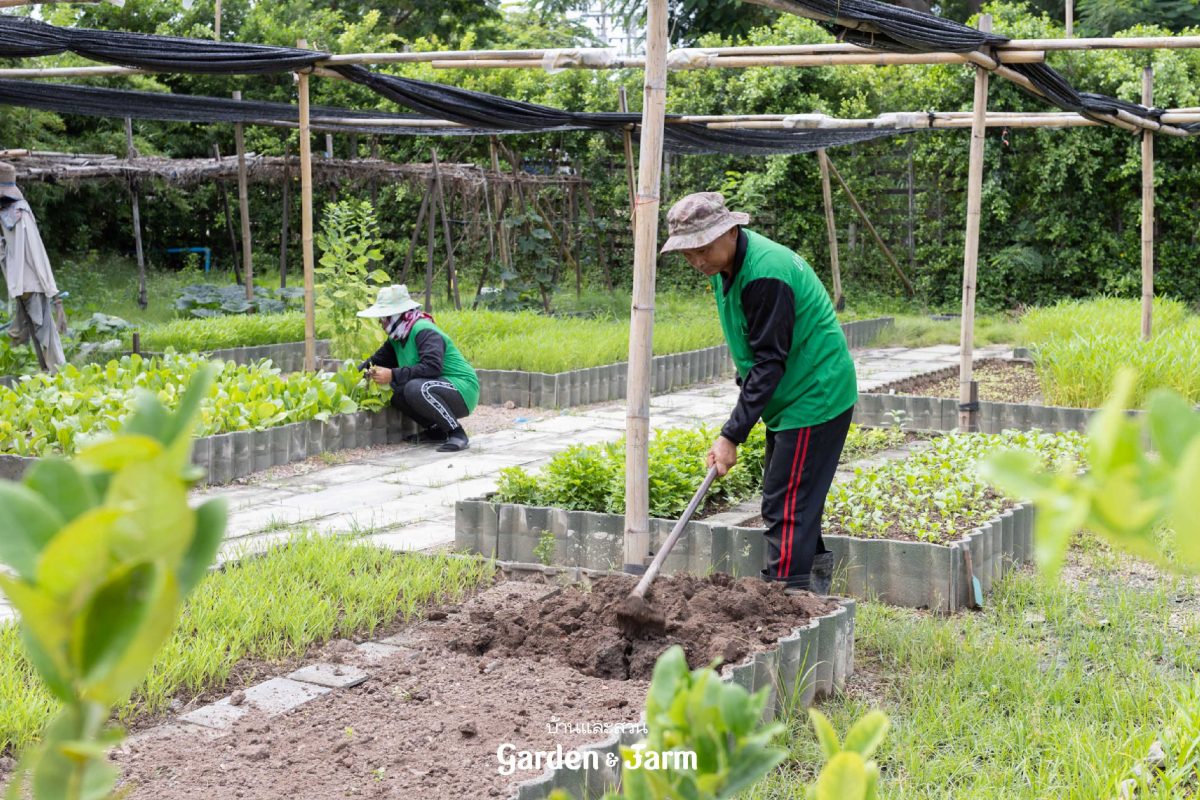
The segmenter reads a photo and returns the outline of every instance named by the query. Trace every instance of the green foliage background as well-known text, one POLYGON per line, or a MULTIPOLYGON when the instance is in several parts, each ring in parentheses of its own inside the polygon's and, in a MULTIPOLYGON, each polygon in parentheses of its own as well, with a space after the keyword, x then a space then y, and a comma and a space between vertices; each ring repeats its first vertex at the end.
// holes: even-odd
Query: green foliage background
MULTIPOLYGON (((988 130, 979 305, 991 310, 1103 292, 1132 297, 1139 288, 1140 140, 1122 131, 1107 128, 988 130)), ((968 134, 952 129, 831 150, 832 157, 912 276, 921 300, 932 308, 953 308, 960 294, 968 134), (915 191, 911 255, 907 242, 907 208, 889 217, 884 206, 906 191, 910 158, 915 191)), ((293 45, 298 38, 334 52, 562 46, 588 42, 587 33, 556 12, 466 4, 408 11, 401 2, 370 9, 305 0, 263 4, 234 0, 224 3, 223 39, 293 45)), ((670 73, 668 112, 709 114, 810 113, 868 118, 887 111, 968 110, 973 78, 969 67, 943 66, 703 70, 670 73)), ((828 279, 828 255, 816 159, 809 154, 766 157, 669 156, 663 182, 665 203, 693 190, 719 189, 755 219, 751 224, 800 251, 828 279)), ((569 162, 589 179, 617 287, 628 285, 632 263, 624 157, 620 139, 586 132, 511 136, 504 140, 532 170, 569 162)), ((1157 149, 1157 287, 1162 294, 1190 301, 1200 296, 1200 273, 1194 268, 1200 212, 1194 189, 1200 178, 1196 141, 1159 136, 1157 149)), ((574 110, 616 110, 623 85, 636 112, 642 95, 641 71, 437 70, 420 64, 384 67, 386 71, 574 110)), ((1200 106, 1200 50, 1054 53, 1050 60, 1078 89, 1138 100, 1143 66, 1154 65, 1158 106, 1200 106)), ((129 211, 123 187, 98 183, 72 187, 38 184, 27 188, 49 245, 60 254, 129 248, 129 211)), ((217 186, 180 190, 160 186, 144 188, 143 221, 152 261, 166 246, 208 243, 227 266, 230 254, 217 186)), ((11 146, 124 153, 122 122, 10 109, 0 116, 0 140, 11 146)), ((211 1, 187 10, 149 0, 129 0, 125 7, 61 7, 45 12, 56 23, 211 37, 211 1)), ((291 76, 228 77, 155 75, 92 81, 105 85, 227 96, 235 88, 254 99, 294 101, 291 76)), ((847 294, 854 299, 896 297, 901 290, 890 269, 859 229, 853 249, 848 240, 853 211, 835 189, 847 294)), ((385 269, 398 279, 419 203, 420 192, 402 184, 376 187, 385 269)), ((137 122, 136 143, 141 152, 183 156, 210 155, 212 142, 232 152, 230 127, 137 122)), ((489 163, 486 139, 394 137, 379 140, 385 159, 428 162, 431 145, 444 161, 489 163)), ((698 46, 830 42, 829 33, 810 21, 784 15, 736 40, 692 30, 698 46)), ((999 1, 983 7, 995 16, 995 31, 1020 38, 1061 36, 1061 9, 999 1)), ((278 263, 280 198, 278 186, 254 185, 250 200, 256 259, 278 263)), ((1080 4, 1080 18, 1104 12, 1114 25, 1145 19, 1177 27, 1174 33, 1200 33, 1184 8, 1139 11, 1131 0, 1122 16, 1119 2, 1080 4)), ((398 110, 365 90, 342 81, 314 80, 314 103, 398 110)), ((252 127, 247 130, 247 149, 267 154, 296 153, 295 133, 252 127)), ((993 80, 989 107, 999 111, 1049 110, 1005 80, 993 80)), ((486 246, 461 249, 456 259, 469 298, 487 261, 486 246)), ((658 286, 693 290, 702 283, 679 259, 663 259, 658 286)), ((584 230, 575 247, 590 285, 601 283, 595 236, 584 230)), ((369 196, 367 185, 319 187, 316 208, 331 199, 369 196)), ((1169 29, 1138 23, 1119 35, 1167 35, 1169 29)), ((293 239, 289 269, 299 270, 299 242, 293 239)), ((334 154, 348 156, 349 140, 338 137, 334 154)), ((968 4, 950 4, 945 12, 962 18, 968 4)), ((70 55, 41 60, 55 65, 80 61, 70 55)), ((293 202, 292 236, 299 232, 298 203, 293 202)), ((440 245, 436 286, 445 285, 440 245)), ((367 155, 370 142, 360 136, 357 153, 367 155)), ((497 282, 498 265, 490 264, 490 284, 497 282)))

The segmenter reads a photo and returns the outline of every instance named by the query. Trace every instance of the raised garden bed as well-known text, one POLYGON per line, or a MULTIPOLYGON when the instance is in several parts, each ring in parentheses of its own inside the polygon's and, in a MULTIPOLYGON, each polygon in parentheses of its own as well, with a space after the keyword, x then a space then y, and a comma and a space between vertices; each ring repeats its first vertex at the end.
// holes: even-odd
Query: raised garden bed
MULTIPOLYGON (((1073 431, 1084 432, 1090 419, 1099 410, 1048 406, 1040 402, 1041 394, 1032 365, 1023 360, 988 359, 980 362, 984 377, 980 386, 979 433, 997 433, 1006 430, 1061 432, 1073 431), (989 401, 989 397, 1030 398, 1023 402, 989 401)), ((954 431, 959 425, 957 384, 959 367, 949 367, 884 385, 869 392, 860 393, 855 407, 854 422, 864 425, 898 425, 909 430, 936 431, 954 431)))
MULTIPOLYGON (((478 369, 481 403, 497 405, 510 403, 518 407, 564 408, 625 398, 628 366, 625 362, 553 374, 518 371, 478 369)), ((651 392, 660 393, 731 374, 733 369, 725 344, 693 351, 655 356, 652 363, 651 392)), ((883 330, 894 323, 891 317, 842 323, 842 328, 851 347, 865 347, 883 330)))
MULTIPOLYGON (((323 420, 311 419, 261 430, 239 431, 195 438, 191 460, 206 474, 202 482, 211 485, 221 485, 270 468, 341 450, 401 443, 407 435, 417 433, 420 429, 418 425, 389 406, 379 411, 365 411, 335 415, 323 420)), ((19 480, 38 458, 0 454, 0 479, 19 480)))
MULTIPOLYGON (((590 586, 559 582, 562 572, 526 565, 503 565, 507 579, 469 601, 434 610, 425 621, 385 639, 338 652, 343 672, 366 672, 365 681, 338 690, 309 689, 316 698, 287 710, 284 724, 272 722, 271 701, 259 686, 188 714, 168 729, 147 732, 118 758, 130 797, 172 800, 202 794, 266 799, 292 794, 318 800, 355 795, 437 798, 497 797, 546 798, 553 788, 565 788, 577 798, 597 798, 619 774, 607 761, 620 738, 634 742, 655 657, 673 643, 682 643, 693 667, 705 665, 712 656, 735 656, 724 676, 749 688, 771 687, 770 715, 841 686, 853 668, 854 602, 785 594, 777 587, 719 577, 664 579, 650 593, 672 621, 663 637, 631 642, 615 626, 614 605, 633 585, 627 576, 580 575, 590 586), (501 754, 566 751, 581 745, 598 755, 581 758, 577 769, 530 769, 516 761, 501 775, 501 754)), ((301 673, 292 673, 293 684, 306 680, 301 673)))
MULTIPOLYGON (((1032 510, 998 495, 973 476, 973 461, 996 447, 1028 449, 1057 464, 1080 455, 1080 437, 1014 433, 1002 437, 944 436, 902 458, 842 474, 832 489, 826 507, 826 544, 835 554, 849 595, 879 598, 889 603, 950 613, 967 604, 970 583, 963 552, 968 549, 985 593, 1011 566, 1032 560, 1032 510)), ((456 503, 456 548, 503 560, 540 561, 586 569, 612 569, 623 563, 624 517, 620 514, 493 502, 484 498, 456 503)), ((753 526, 757 512, 746 512, 740 519, 733 513, 691 523, 663 566, 664 571, 700 574, 715 570, 739 576, 756 576, 764 563, 763 528, 753 526)), ((675 523, 669 519, 650 519, 651 549, 659 547, 675 523)))

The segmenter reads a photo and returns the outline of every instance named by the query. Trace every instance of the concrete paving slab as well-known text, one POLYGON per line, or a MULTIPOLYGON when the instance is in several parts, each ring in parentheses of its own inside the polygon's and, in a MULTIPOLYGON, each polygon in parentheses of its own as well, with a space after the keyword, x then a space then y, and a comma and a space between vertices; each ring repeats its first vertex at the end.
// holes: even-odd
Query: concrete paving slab
POLYGON ((179 721, 218 730, 228 730, 239 720, 252 711, 244 705, 234 706, 230 705, 227 698, 217 702, 201 707, 178 717, 179 721))
POLYGON ((226 539, 234 539, 256 534, 271 529, 294 528, 304 523, 314 521, 316 514, 282 503, 273 503, 237 513, 231 511, 226 528, 226 539))
MULTIPOLYGON (((328 688, 285 678, 273 678, 245 690, 245 704, 273 716, 283 713, 329 692, 328 688)), ((229 699, 224 699, 218 703, 226 703, 229 699)))
POLYGON ((287 675, 286 678, 294 681, 322 686, 333 689, 354 687, 364 682, 369 678, 368 673, 354 666, 324 663, 319 663, 306 666, 287 675))
POLYGON ((369 541, 386 549, 402 552, 420 551, 453 545, 455 535, 453 517, 435 522, 418 524, 386 532, 370 535, 369 541))

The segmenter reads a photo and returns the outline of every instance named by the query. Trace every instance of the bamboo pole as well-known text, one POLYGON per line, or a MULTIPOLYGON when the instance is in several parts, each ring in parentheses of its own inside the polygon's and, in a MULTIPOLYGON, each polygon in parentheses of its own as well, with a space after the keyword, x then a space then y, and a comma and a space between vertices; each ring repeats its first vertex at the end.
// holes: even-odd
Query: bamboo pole
MULTIPOLYGON (((1036 59, 1038 51, 1080 51, 1110 49, 1200 49, 1200 36, 1165 36, 1161 37, 1099 38, 1019 39, 996 45, 993 49, 999 54, 1001 62, 1011 62, 1008 53, 1024 53, 1015 58, 1036 59)), ((464 61, 466 66, 480 67, 488 60, 511 60, 522 62, 520 66, 541 67, 546 50, 516 51, 449 51, 422 53, 357 53, 333 55, 317 63, 321 65, 364 63, 431 62, 464 61)), ((762 61, 751 66, 769 66, 776 63, 776 56, 817 56, 836 55, 877 57, 879 52, 847 44, 818 44, 704 49, 717 60, 759 55, 762 61)), ((0 78, 42 78, 128 75, 152 73, 157 70, 115 66, 40 68, 16 68, 0 69, 0 78)), ((644 61, 636 58, 616 58, 606 67, 614 69, 644 67, 644 61)), ((343 80, 339 74, 317 65, 312 73, 343 80)), ((931 53, 938 59, 949 55, 970 60, 981 53, 957 54, 931 53)), ((911 59, 915 54, 889 54, 911 59)), ((935 60, 919 63, 946 63, 935 60)), ((813 66, 827 66, 826 61, 813 66)))
POLYGON ((427 182, 422 200, 414 227, 414 231, 410 241, 410 246, 406 255, 400 278, 401 284, 407 284, 408 276, 423 224, 430 205, 430 200, 432 193, 432 184, 427 182))
MULTIPOLYGON (((981 217, 981 203, 985 148, 986 110, 988 100, 989 72, 981 67, 976 67, 973 107, 974 121, 972 129, 970 146, 967 208, 960 336, 960 368, 959 429, 964 432, 978 430, 977 387, 972 378, 975 299, 981 217)), ((980 30, 990 33, 992 20, 989 14, 980 17, 980 30)))
MULTIPOLYGON (((144 309, 148 307, 147 285, 140 215, 139 190, 131 183, 130 187, 132 219, 134 231, 136 260, 138 271, 138 293, 137 300, 139 308, 144 309)), ((126 117, 124 121, 128 159, 136 158, 138 154, 135 148, 133 139, 132 118, 126 117)))
MULTIPOLYGON (((234 129, 238 163, 238 191, 242 244, 242 267, 247 301, 253 302, 254 298, 252 247, 248 193, 248 182, 245 155, 244 130, 242 123, 235 123, 234 129)), ((241 100, 241 91, 233 91, 233 100, 241 100)))
MULTIPOLYGON (((627 127, 622 130, 625 156, 626 172, 630 204, 630 215, 631 231, 636 239, 636 229, 637 194, 633 163, 632 127, 627 127)), ((628 113, 628 102, 625 87, 621 86, 619 90, 619 108, 622 113, 628 113)))
POLYGON ((647 48, 640 146, 638 195, 636 203, 634 269, 627 392, 626 495, 624 567, 627 572, 642 573, 649 553, 648 441, 650 388, 660 179, 667 80, 666 58, 667 46, 667 0, 647 0, 647 48))
POLYGON ((290 142, 285 139, 284 158, 284 177, 282 191, 282 211, 280 245, 280 288, 286 288, 287 273, 289 226, 291 209, 290 204, 290 187, 291 183, 290 160, 290 142))
MULTIPOLYGON (((1154 231, 1155 209, 1155 187, 1154 182, 1155 164, 1154 133, 1145 130, 1142 135, 1142 218, 1141 222, 1142 302, 1141 334, 1144 340, 1149 341, 1152 334, 1153 303, 1154 295, 1154 262, 1155 238, 1154 231)), ((1152 66, 1143 69, 1143 83, 1142 104, 1152 108, 1154 75, 1152 66)))
POLYGON ((833 284, 834 302, 836 310, 842 310, 844 306, 844 298, 842 289, 839 260, 838 241, 832 201, 832 192, 826 151, 822 148, 817 150, 818 159, 822 183, 822 187, 833 284))
POLYGON ((221 37, 222 0, 214 0, 214 41, 220 41, 221 37))
POLYGON ((1073 38, 1074 24, 1074 5, 1073 0, 1065 0, 1065 36, 1068 38, 1073 38))
MULTIPOLYGON (((934 52, 930 53, 885 53, 863 49, 855 52, 784 55, 766 54, 738 56, 713 55, 698 59, 693 63, 683 60, 670 67, 675 70, 718 68, 817 67, 825 66, 868 65, 880 66, 903 65, 969 64, 967 56, 957 53, 934 52)), ((433 69, 543 69, 545 64, 539 59, 492 58, 471 60, 457 59, 436 59, 428 62, 433 69)), ((1034 50, 1007 50, 1000 59, 1005 63, 1039 63, 1045 61, 1045 52, 1034 50)), ((576 68, 608 69, 608 65, 597 66, 580 64, 567 65, 576 68)))
POLYGON ((425 285, 425 309, 428 313, 433 311, 432 293, 434 265, 435 227, 436 202, 433 196, 433 182, 431 178, 430 185, 430 197, 426 220, 427 230, 425 285))
POLYGON ((893 254, 878 232, 863 208, 830 158, 826 155, 825 160, 830 172, 845 192, 853 208, 862 220, 883 254, 905 286, 907 292, 910 297, 915 294, 915 289, 893 254))
MULTIPOLYGON (((233 225, 227 188, 224 181, 218 177, 217 181, 220 188, 227 233, 231 244, 230 262, 233 267, 233 273, 237 273, 236 265, 238 256, 238 245, 235 230, 233 225)), ((219 164, 221 160, 219 145, 214 142, 213 147, 214 158, 219 164)))
MULTIPOLYGON (((305 333, 305 369, 312 372, 316 367, 315 340, 315 289, 313 239, 313 213, 311 135, 309 124, 309 75, 304 72, 298 72, 299 113, 299 143, 301 194, 302 254, 303 258, 305 333)), ((301 38, 296 46, 303 48, 307 46, 306 41, 301 38)))
POLYGON ((444 240, 447 258, 448 301, 452 302, 456 310, 461 310, 461 304, 453 251, 450 223, 445 201, 436 148, 431 149, 433 169, 433 177, 437 204, 441 214, 444 240))
POLYGON ((497 137, 489 136, 489 151, 494 178, 495 204, 495 219, 497 246, 501 264, 505 272, 511 271, 511 260, 507 234, 504 222, 505 208, 503 190, 503 185, 499 178, 500 174, 497 137))

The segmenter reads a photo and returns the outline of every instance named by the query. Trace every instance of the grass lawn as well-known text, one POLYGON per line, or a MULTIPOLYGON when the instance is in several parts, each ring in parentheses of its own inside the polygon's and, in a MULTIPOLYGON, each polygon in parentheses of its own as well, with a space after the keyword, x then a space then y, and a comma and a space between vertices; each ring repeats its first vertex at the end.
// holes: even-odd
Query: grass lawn
MULTIPOLYGON (((949 619, 868 602, 859 604, 856 628, 856 673, 845 695, 820 705, 842 735, 867 710, 882 709, 893 723, 877 759, 882 771, 881 798, 1079 798, 1111 798, 1155 740, 1179 721, 1176 699, 1192 691, 1200 658, 1200 602, 1195 584, 1157 573, 1151 567, 1114 556, 1093 544, 1084 553, 1077 550, 1060 580, 1049 586, 1026 569, 1006 577, 981 613, 960 614, 949 619)), ((792 720, 791 759, 783 769, 746 796, 760 800, 804 797, 804 782, 813 780, 820 751, 805 714, 792 720)), ((1200 743, 1200 727, 1192 735, 1200 743)))

